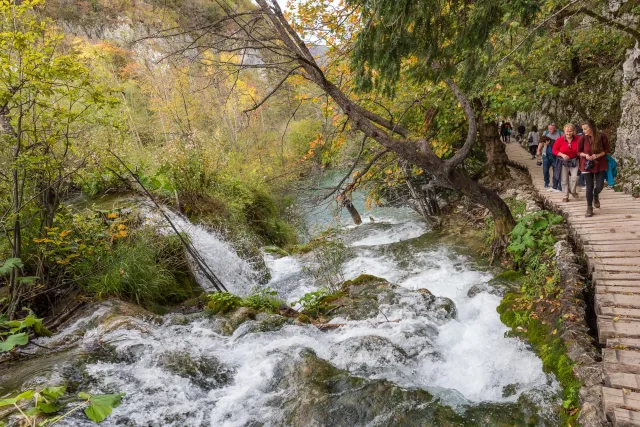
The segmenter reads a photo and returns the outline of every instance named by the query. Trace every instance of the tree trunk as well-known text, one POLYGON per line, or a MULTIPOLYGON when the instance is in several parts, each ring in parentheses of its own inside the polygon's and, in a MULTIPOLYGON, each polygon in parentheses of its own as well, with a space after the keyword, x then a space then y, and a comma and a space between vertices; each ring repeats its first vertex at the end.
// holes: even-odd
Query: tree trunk
POLYGON ((343 202, 343 205, 347 210, 351 216, 353 220, 356 225, 360 225, 362 222, 361 216, 349 198, 345 198, 343 202))
MULTIPOLYGON (((17 166, 13 168, 12 175, 12 207, 14 212, 12 236, 13 240, 12 245, 12 258, 21 258, 22 254, 21 239, 21 226, 20 215, 22 195, 22 186, 17 166)), ((13 150, 13 166, 17 161, 21 152, 21 141, 20 136, 22 115, 18 120, 18 132, 14 129, 5 108, 0 113, 0 135, 6 134, 15 139, 15 144, 13 150)), ((22 290, 22 283, 20 280, 20 269, 14 268, 10 274, 9 291, 9 305, 7 313, 10 320, 14 318, 20 301, 22 290)))
POLYGON ((505 146, 500 139, 497 123, 492 121, 486 122, 480 113, 479 124, 479 135, 481 140, 484 145, 487 158, 486 174, 494 180, 505 180, 509 178, 509 172, 507 168, 507 164, 508 158, 506 154, 505 146))
POLYGON ((516 223, 507 204, 501 199, 497 193, 483 186, 469 177, 463 172, 459 170, 455 170, 452 174, 450 183, 452 187, 471 199, 474 202, 484 206, 490 211, 494 221, 494 240, 491 247, 490 256, 490 264, 498 257, 501 256, 508 243, 508 234, 512 230, 516 223))

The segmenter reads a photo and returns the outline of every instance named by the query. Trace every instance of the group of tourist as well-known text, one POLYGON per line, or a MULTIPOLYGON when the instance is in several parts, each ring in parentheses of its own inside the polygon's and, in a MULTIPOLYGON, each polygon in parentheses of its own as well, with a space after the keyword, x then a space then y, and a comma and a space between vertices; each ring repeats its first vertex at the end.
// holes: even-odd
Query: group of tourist
POLYGON ((542 156, 542 161, 537 163, 542 166, 544 186, 549 191, 559 191, 564 193, 563 202, 570 202, 570 197, 579 198, 576 190, 579 174, 584 181, 586 188, 587 209, 585 217, 591 217, 594 213, 593 208, 600 208, 599 195, 603 189, 609 166, 609 159, 608 155, 610 148, 608 138, 604 133, 599 132, 593 120, 588 120, 579 127, 569 123, 565 125, 563 130, 559 130, 555 123, 551 123, 541 136, 537 127, 533 126, 527 136, 527 141, 532 159, 538 156, 542 156))

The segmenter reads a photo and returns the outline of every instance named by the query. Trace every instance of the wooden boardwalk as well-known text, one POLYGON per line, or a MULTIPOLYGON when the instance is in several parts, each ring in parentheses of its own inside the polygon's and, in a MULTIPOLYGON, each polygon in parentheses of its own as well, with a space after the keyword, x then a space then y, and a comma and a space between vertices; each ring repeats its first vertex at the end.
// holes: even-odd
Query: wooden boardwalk
POLYGON ((562 213, 572 230, 574 237, 585 253, 596 291, 595 300, 599 341, 604 347, 602 351, 604 372, 603 403, 606 413, 615 426, 640 426, 640 200, 605 187, 600 196, 602 209, 594 209, 594 217, 585 218, 586 206, 585 192, 578 187, 579 200, 571 198, 569 203, 561 202, 563 195, 558 192, 550 192, 545 189, 542 174, 542 167, 537 165, 528 152, 516 143, 506 145, 507 157, 529 170, 536 191, 552 205, 555 210, 562 213))

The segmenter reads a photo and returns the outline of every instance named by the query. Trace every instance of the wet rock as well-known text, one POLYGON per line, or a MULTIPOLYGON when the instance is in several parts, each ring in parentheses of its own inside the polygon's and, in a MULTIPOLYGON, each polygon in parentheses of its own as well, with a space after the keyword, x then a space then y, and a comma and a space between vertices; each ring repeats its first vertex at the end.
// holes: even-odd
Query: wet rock
POLYGON ((275 331, 279 330, 286 324, 293 323, 293 319, 274 314, 260 313, 256 317, 257 324, 256 327, 256 332, 264 332, 275 331))
POLYGON ((118 362, 134 363, 139 360, 150 347, 151 346, 140 343, 131 344, 133 345, 118 348, 115 354, 118 362))
POLYGON ((512 396, 516 394, 518 390, 517 384, 510 384, 504 387, 503 386, 502 396, 503 398, 507 398, 512 396))
POLYGON ((183 326, 188 324, 189 323, 189 319, 187 316, 183 315, 176 315, 172 317, 171 318, 169 324, 172 325, 181 325, 183 326))
POLYGON ((232 335, 237 328, 244 323, 250 320, 254 320, 256 318, 257 312, 253 309, 246 307, 240 307, 232 312, 230 316, 225 316, 224 318, 226 321, 223 328, 226 335, 232 335))
POLYGON ((233 371, 228 367, 222 364, 219 360, 212 356, 193 356, 186 352, 176 351, 162 354, 159 358, 158 365, 170 372, 181 377, 190 379, 195 384, 207 390, 221 387, 229 383, 232 379, 233 371))
POLYGON ((457 309, 454 302, 450 298, 442 297, 437 297, 430 308, 438 319, 443 320, 451 320, 457 318, 457 309))
POLYGON ((322 426, 350 427, 369 426, 391 427, 436 426, 456 426, 460 425, 477 426, 517 425, 522 426, 548 426, 557 425, 557 420, 544 420, 537 416, 534 404, 527 402, 508 404, 484 404, 468 407, 462 416, 449 407, 440 405, 439 400, 426 391, 417 389, 407 390, 383 380, 370 380, 352 375, 319 358, 310 350, 304 350, 301 355, 285 362, 280 372, 280 379, 274 384, 278 397, 271 403, 284 411, 281 420, 273 425, 293 427, 322 426))
POLYGON ((336 356, 332 359, 345 360, 349 360, 347 367, 349 371, 358 375, 373 374, 378 373, 387 366, 395 366, 406 363, 409 357, 405 350, 391 342, 389 339, 378 336, 362 336, 343 341, 336 349, 336 356))

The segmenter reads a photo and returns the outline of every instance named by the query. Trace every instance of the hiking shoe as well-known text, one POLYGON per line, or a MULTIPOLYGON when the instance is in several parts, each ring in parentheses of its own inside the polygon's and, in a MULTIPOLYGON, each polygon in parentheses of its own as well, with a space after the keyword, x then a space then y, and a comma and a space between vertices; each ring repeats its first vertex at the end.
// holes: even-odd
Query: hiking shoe
POLYGON ((600 208, 600 204, 599 199, 598 197, 594 197, 593 204, 594 207, 596 208, 600 208))
POLYGON ((569 198, 568 197, 564 197, 562 200, 562 202, 569 202, 569 198))
POLYGON ((579 198, 579 194, 578 196, 577 192, 574 192, 570 194, 575 198, 579 198))
POLYGON ((593 215, 593 207, 589 206, 588 205, 587 210, 585 216, 586 217, 592 217, 593 215))

